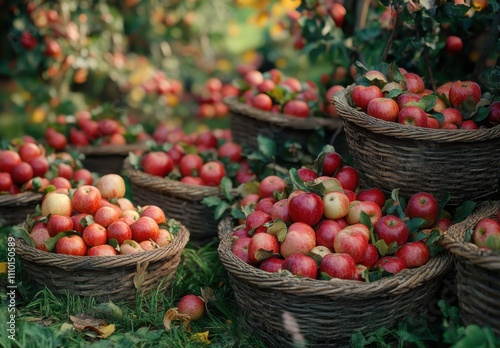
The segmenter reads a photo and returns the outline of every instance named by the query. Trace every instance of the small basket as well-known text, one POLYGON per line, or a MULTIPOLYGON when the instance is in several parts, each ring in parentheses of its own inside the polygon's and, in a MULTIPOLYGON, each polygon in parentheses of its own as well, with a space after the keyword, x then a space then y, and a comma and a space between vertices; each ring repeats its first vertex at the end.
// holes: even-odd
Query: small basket
POLYGON ((108 300, 123 301, 133 301, 137 292, 144 295, 160 287, 161 291, 165 290, 174 278, 176 270, 180 262, 182 252, 189 239, 189 231, 181 224, 177 233, 169 245, 156 249, 135 254, 111 256, 75 256, 52 253, 39 250, 28 245, 21 239, 16 240, 16 253, 21 259, 24 271, 28 277, 41 285, 45 286, 55 293, 60 294, 68 292, 73 295, 96 298, 100 301, 108 300))
POLYGON ((136 143, 124 145, 106 145, 96 146, 74 147, 70 149, 83 154, 85 157, 82 161, 83 167, 93 172, 95 172, 101 175, 112 174, 120 174, 122 169, 124 159, 128 156, 130 152, 147 151, 147 144, 140 142, 142 143, 136 143))
POLYGON ((34 212, 36 207, 42 201, 43 193, 24 192, 23 193, 3 195, 0 195, 0 226, 16 225, 24 221, 28 216, 34 212))
POLYGON ((339 118, 329 118, 315 117, 301 118, 260 110, 238 101, 235 97, 223 99, 229 109, 231 136, 239 145, 245 148, 257 149, 257 135, 263 135, 274 140, 279 148, 283 147, 285 142, 289 140, 301 144, 303 148, 307 148, 310 138, 315 136, 318 129, 323 129, 325 133, 324 143, 334 145, 336 149, 342 147, 342 143, 340 135, 342 131, 342 120, 339 118))
POLYGON ((202 243, 216 236, 217 234, 217 223, 214 218, 214 212, 208 207, 201 203, 202 199, 209 196, 219 195, 219 189, 216 187, 189 185, 177 181, 148 174, 140 170, 134 169, 127 158, 123 161, 124 175, 130 179, 132 189, 132 193, 135 204, 140 206, 150 204, 156 205, 163 209, 167 215, 181 222, 189 229, 191 236, 191 241, 198 243, 202 243))
POLYGON ((408 197, 417 192, 424 191, 436 195, 450 193, 449 205, 458 205, 464 201, 481 199, 499 193, 500 181, 500 125, 492 128, 469 130, 457 130, 435 129, 408 126, 375 118, 353 108, 348 104, 347 95, 353 89, 353 84, 345 90, 338 92, 332 100, 343 121, 347 140, 354 164, 360 175, 360 188, 379 187, 388 195, 394 187, 400 188, 401 196, 408 197))
POLYGON ((218 250, 221 261, 228 273, 235 297, 249 327, 272 347, 290 347, 297 343, 293 337, 294 325, 285 323, 284 316, 291 315, 297 323, 298 329, 309 347, 340 346, 347 345, 354 332, 370 333, 383 326, 391 328, 408 316, 422 314, 431 310, 438 300, 437 294, 443 277, 451 270, 452 260, 450 253, 444 252, 433 258, 425 265, 418 268, 404 270, 394 276, 386 277, 371 283, 349 280, 319 280, 266 272, 245 263, 232 252, 231 220, 224 219, 219 226, 224 236, 219 245, 218 250))
POLYGON ((474 227, 482 218, 496 216, 500 210, 500 201, 485 203, 466 219, 450 228, 445 235, 443 242, 445 246, 455 258, 457 290, 458 301, 462 319, 466 325, 475 324, 482 326, 490 326, 496 335, 500 335, 500 304, 498 300, 500 296, 500 253, 489 250, 481 250, 475 245, 464 241, 467 230, 474 227))

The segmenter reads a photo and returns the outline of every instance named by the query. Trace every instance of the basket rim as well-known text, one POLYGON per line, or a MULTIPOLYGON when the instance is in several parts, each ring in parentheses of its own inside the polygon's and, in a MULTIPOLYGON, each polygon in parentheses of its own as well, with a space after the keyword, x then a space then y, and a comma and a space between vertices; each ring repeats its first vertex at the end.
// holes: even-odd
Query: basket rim
POLYGON ((202 200, 205 196, 213 196, 221 194, 218 187, 193 185, 184 183, 164 177, 155 176, 134 168, 132 166, 128 155, 124 161, 123 167, 124 173, 130 180, 133 184, 150 189, 174 195, 180 198, 196 201, 202 200))
MULTIPOLYGON (((331 299, 357 299, 390 294, 395 295, 404 293, 421 285, 425 282, 444 275, 452 268, 452 259, 450 254, 445 251, 432 258, 424 265, 418 268, 406 269, 392 276, 386 277, 371 283, 352 280, 332 279, 328 281, 324 280, 319 280, 266 272, 248 264, 233 254, 232 250, 233 239, 231 233, 222 233, 223 237, 219 243, 218 252, 222 263, 228 272, 239 279, 259 288, 264 288, 300 296, 325 296, 331 299)), ((231 229, 231 220, 226 218, 218 225, 223 229, 231 229)))
POLYGON ((95 146, 91 145, 85 146, 76 146, 68 145, 67 150, 80 152, 85 155, 99 156, 116 155, 128 155, 130 151, 147 150, 149 145, 144 141, 140 141, 142 142, 138 142, 122 145, 103 145, 95 146))
POLYGON ((22 193, 0 195, 0 206, 13 205, 18 204, 25 204, 41 200, 43 198, 43 194, 41 193, 29 192, 20 192, 22 193))
POLYGON ((439 143, 468 142, 484 141, 496 139, 500 139, 500 125, 489 128, 471 130, 461 129, 454 130, 414 127, 400 124, 396 122, 391 122, 372 117, 365 113, 350 106, 347 100, 347 96, 356 85, 352 84, 345 89, 338 92, 333 96, 332 101, 340 116, 346 121, 351 122, 374 133, 399 138, 431 141, 439 143))
POLYGON ((303 118, 296 117, 281 113, 275 113, 268 111, 260 110, 239 101, 237 97, 227 97, 223 100, 232 113, 240 114, 253 119, 291 128, 302 130, 312 130, 321 127, 332 129, 336 129, 342 127, 342 121, 338 116, 337 118, 319 117, 314 116, 303 118))
POLYGON ((78 256, 52 253, 40 250, 30 246, 22 239, 16 238, 16 253, 23 259, 35 263, 39 265, 50 266, 66 270, 112 269, 118 267, 136 266, 138 263, 159 261, 169 256, 173 256, 183 250, 189 239, 190 234, 189 231, 183 224, 179 223, 179 229, 175 237, 171 243, 163 247, 134 254, 110 256, 78 256))
POLYGON ((452 226, 448 229, 444 236, 443 243, 448 250, 457 258, 461 260, 465 260, 475 265, 488 270, 495 271, 500 271, 500 253, 492 250, 482 250, 473 243, 465 242, 464 240, 466 232, 469 228, 473 228, 478 221, 485 217, 496 215, 500 210, 500 201, 492 201, 490 202, 482 202, 470 216, 463 221, 452 226))

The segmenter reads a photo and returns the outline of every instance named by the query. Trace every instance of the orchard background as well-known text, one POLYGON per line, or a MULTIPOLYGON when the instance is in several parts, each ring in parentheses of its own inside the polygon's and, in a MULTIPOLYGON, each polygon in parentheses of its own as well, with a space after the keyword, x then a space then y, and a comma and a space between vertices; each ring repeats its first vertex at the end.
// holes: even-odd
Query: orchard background
MULTIPOLYGON (((98 1, 5 1, 0 1, 0 134, 3 148, 13 139, 27 134, 41 140, 48 126, 58 121, 58 117, 91 109, 96 114, 129 119, 151 133, 162 124, 181 128, 187 133, 208 129, 228 128, 229 120, 220 95, 214 95, 207 83, 215 78, 225 85, 238 85, 243 74, 251 70, 267 71, 276 68, 301 80, 312 80, 324 94, 331 86, 352 84, 362 66, 384 70, 390 62, 422 76, 428 89, 435 90, 445 82, 460 80, 475 80, 493 101, 500 98, 499 38, 500 6, 496 0, 412 1, 274 0, 158 1, 154 0, 98 1)), ((4 338, 5 328, 0 323, 0 345, 5 347, 116 346, 205 346, 265 346, 244 329, 227 276, 217 256, 217 239, 201 246, 188 243, 175 283, 167 293, 155 293, 139 300, 134 307, 123 304, 101 304, 71 296, 56 296, 46 289, 40 290, 23 277, 20 265, 18 308, 19 312, 18 343, 4 338), (168 333, 163 326, 163 315, 186 293, 201 294, 201 289, 216 289, 217 299, 209 303, 207 316, 191 324, 190 331, 178 326, 168 333), (69 316, 87 312, 115 324, 116 330, 109 338, 101 339, 89 333, 74 333, 69 323, 69 316)), ((393 330, 380 329, 371 337, 353 337, 353 344, 359 346, 417 346, 441 345, 464 347, 479 343, 492 346, 494 338, 489 328, 465 327, 460 322, 452 284, 444 286, 429 317, 408 319, 393 330)), ((6 242, 10 227, 2 227, 0 260, 6 260, 6 242)), ((2 301, 8 301, 2 291, 2 301)))

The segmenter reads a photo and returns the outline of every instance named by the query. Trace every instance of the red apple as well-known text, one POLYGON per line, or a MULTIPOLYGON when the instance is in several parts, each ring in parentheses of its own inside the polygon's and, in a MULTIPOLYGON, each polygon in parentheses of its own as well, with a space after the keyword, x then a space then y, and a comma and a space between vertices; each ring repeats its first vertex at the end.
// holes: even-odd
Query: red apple
POLYGON ((205 309, 205 302, 198 296, 192 294, 188 294, 183 296, 179 301, 178 306, 178 314, 184 314, 189 316, 190 320, 194 321, 199 319, 203 316, 205 309))
POLYGON ((376 118, 390 122, 394 122, 398 119, 399 111, 398 105, 393 99, 381 97, 382 98, 376 98, 371 100, 368 104, 367 110, 367 114, 376 118))
POLYGON ((273 102, 270 96, 266 94, 262 93, 259 93, 251 98, 251 105, 256 108, 263 110, 269 111, 272 109, 273 103, 273 102))
POLYGON ((92 215, 85 213, 78 213, 80 214, 72 215, 71 218, 73 222, 73 230, 74 230, 79 234, 81 235, 83 233, 84 227, 82 223, 82 219, 86 219, 87 217, 92 216, 92 215))
POLYGON ((228 141, 219 147, 218 152, 218 156, 221 158, 229 158, 231 161, 236 162, 240 161, 240 160, 242 156, 242 150, 241 146, 233 142, 228 141))
POLYGON ((6 172, 0 172, 0 192, 8 192, 13 185, 12 177, 11 177, 10 173, 6 172))
POLYGON ((272 209, 274 204, 276 203, 276 200, 275 199, 271 197, 267 197, 260 200, 256 205, 254 209, 254 211, 261 211, 266 213, 270 215, 272 209))
POLYGON ((473 130, 477 129, 479 128, 477 124, 477 123, 472 120, 464 120, 460 126, 460 129, 473 130))
POLYGON ((457 126, 458 127, 461 125, 462 121, 462 116, 460 112, 460 111, 455 108, 446 108, 441 111, 444 117, 443 125, 445 123, 451 123, 457 126))
POLYGON ((445 49, 448 53, 453 54, 455 54, 461 51, 463 47, 463 43, 461 38, 457 36, 451 35, 446 38, 445 47, 445 49))
POLYGON ((111 245, 105 244, 95 246, 91 247, 87 250, 87 256, 114 256, 118 255, 118 251, 113 247, 111 245))
POLYGON ((120 198, 124 197, 126 188, 124 179, 120 175, 114 174, 107 174, 102 176, 97 180, 96 187, 101 193, 102 198, 110 199, 115 198, 120 198))
POLYGON ((297 170, 299 176, 302 180, 303 182, 307 182, 312 181, 318 177, 317 173, 313 170, 309 168, 302 167, 297 170))
POLYGON ((346 279, 354 279, 356 272, 356 264, 353 258, 349 254, 339 253, 333 253, 324 256, 320 263, 319 270, 321 273, 325 273, 329 276, 333 278, 346 279))
POLYGON ((357 281, 363 281, 364 283, 365 279, 363 277, 363 272, 364 272, 369 269, 369 268, 362 264, 357 264, 356 267, 356 273, 354 278, 353 279, 357 281))
POLYGON ((75 183, 77 183, 77 186, 88 185, 92 185, 94 180, 92 173, 87 169, 83 168, 81 168, 73 172, 73 178, 72 178, 75 183))
POLYGON ((250 264, 251 263, 248 252, 248 248, 251 238, 252 237, 239 237, 234 243, 232 247, 232 253, 246 263, 250 264))
POLYGON ((322 169, 322 174, 326 176, 332 176, 336 174, 338 170, 342 169, 343 163, 343 158, 339 153, 333 152, 329 152, 325 154, 325 156, 322 169))
POLYGON ((493 126, 500 124, 500 101, 496 101, 492 103, 491 103, 489 107, 490 111, 487 118, 488 123, 493 126))
POLYGON ((159 207, 155 205, 149 205, 145 207, 142 208, 144 208, 141 213, 140 216, 146 216, 152 218, 157 224, 166 223, 167 220, 163 210, 159 207))
POLYGON ((421 100, 422 96, 418 94, 407 92, 405 92, 401 94, 396 98, 396 101, 400 110, 401 110, 405 107, 409 105, 408 104, 413 102, 417 102, 421 100))
POLYGON ((82 237, 86 245, 90 247, 99 245, 106 244, 107 240, 107 233, 106 228, 102 226, 97 223, 91 223, 90 225, 86 226, 82 233, 82 237))
POLYGON ((68 195, 63 193, 60 193, 53 191, 44 196, 42 200, 41 207, 41 211, 43 216, 48 216, 49 214, 58 215, 70 216, 73 209, 72 202, 68 195))
POLYGON ((218 186, 223 178, 226 174, 225 166, 220 162, 216 161, 209 161, 202 166, 200 170, 200 178, 204 181, 206 185, 211 186, 218 186))
POLYGON ((265 80, 261 72, 257 70, 250 70, 244 75, 244 79, 248 84, 251 87, 256 87, 265 80))
POLYGON ((272 209, 271 207, 270 213, 272 221, 280 220, 286 223, 290 222, 289 213, 288 203, 288 199, 286 198, 285 198, 273 204, 272 209))
POLYGON ((247 215, 246 222, 246 227, 247 231, 249 231, 257 229, 267 223, 272 221, 272 219, 270 215, 269 214, 262 211, 255 211, 247 215))
POLYGON ((18 164, 22 162, 21 158, 18 153, 12 150, 3 150, 5 151, 0 151, 0 171, 2 172, 6 172, 10 173, 14 167, 18 164))
POLYGON ((476 245, 481 248, 481 247, 488 248, 487 240, 490 235, 500 235, 500 222, 492 218, 482 218, 475 226, 473 231, 472 238, 472 242, 476 245))
POLYGON ((316 244, 319 246, 324 246, 333 251, 334 241, 336 236, 343 228, 338 222, 333 220, 325 219, 319 223, 316 227, 315 231, 316 235, 316 244))
MULTIPOLYGON (((169 245, 173 240, 173 236, 168 230, 160 228, 158 237, 155 241, 155 242, 159 247, 163 247, 169 245)), ((109 231, 109 226, 108 229, 109 231)), ((109 232, 108 235, 109 237, 109 232)))
POLYGON ((356 200, 361 201, 371 201, 377 203, 381 209, 385 206, 386 199, 384 192, 381 189, 377 188, 369 188, 367 189, 361 190, 357 193, 356 198, 356 200))
POLYGON ((12 179, 15 184, 21 185, 33 178, 33 170, 31 166, 27 163, 25 162, 20 162, 13 167, 10 173, 12 179))
POLYGON ((379 256, 378 249, 373 244, 369 243, 365 252, 365 253, 358 263, 363 265, 369 269, 372 268, 379 258, 379 256))
POLYGON ((292 254, 285 258, 282 265, 282 269, 287 270, 294 275, 304 277, 308 277, 316 280, 318 273, 318 267, 315 260, 311 257, 303 254, 292 254))
POLYGON ((87 246, 81 236, 75 235, 68 235, 70 236, 65 236, 59 239, 56 244, 56 253, 60 254, 64 254, 78 256, 85 256, 87 252, 87 246))
POLYGON ((406 265, 402 259, 396 256, 385 256, 381 258, 377 260, 377 261, 373 266, 373 268, 380 266, 385 270, 388 272, 395 274, 399 273, 401 271, 406 268, 406 265))
POLYGON ((405 222, 398 217, 393 215, 386 215, 382 216, 374 226, 374 231, 378 238, 385 241, 387 245, 396 242, 400 246, 404 244, 408 241, 409 235, 409 230, 405 222))
POLYGON ((296 196, 289 200, 289 205, 288 207, 290 220, 294 222, 304 222, 310 226, 314 226, 322 219, 324 210, 324 205, 321 197, 314 193, 310 192, 296 196))
POLYGON ((144 172, 153 175, 157 176, 164 177, 172 171, 174 167, 174 163, 172 159, 164 152, 158 151, 154 151, 146 154, 140 159, 140 164, 144 172))
POLYGON ((44 251, 48 251, 47 246, 46 248, 45 243, 50 236, 46 224, 42 222, 37 222, 32 228, 30 234, 30 236, 35 244, 35 248, 44 251))
POLYGON ((47 229, 51 238, 57 235, 58 233, 73 230, 73 221, 71 217, 67 216, 52 214, 48 217, 47 224, 47 229))
POLYGON ((251 205, 252 204, 257 204, 260 199, 260 195, 256 193, 249 193, 249 194, 242 198, 243 199, 239 202, 242 207, 251 205))
POLYGON ((106 228, 111 224, 116 221, 121 217, 121 211, 118 210, 108 206, 102 206, 95 212, 94 217, 94 221, 100 225, 106 228))
POLYGON ((259 194, 262 198, 271 197, 273 197, 274 192, 276 191, 280 193, 284 191, 286 185, 285 181, 281 178, 277 176, 273 175, 269 176, 268 176, 261 180, 258 190, 259 194))
POLYGON ((411 242, 407 243, 402 246, 398 250, 394 255, 402 259, 408 269, 409 268, 420 267, 428 262, 430 258, 430 252, 426 244, 422 242, 418 241, 416 242, 411 242))
POLYGON ((182 176, 195 176, 199 175, 200 170, 203 165, 203 160, 199 155, 195 154, 185 154, 181 159, 179 163, 179 169, 181 173, 182 176))
POLYGON ((358 186, 359 182, 359 176, 355 168, 354 168, 350 166, 344 166, 335 174, 334 178, 336 178, 341 184, 344 189, 347 189, 352 191, 355 192, 358 186))
POLYGON ((290 100, 284 105, 283 109, 283 113, 291 116, 305 118, 309 117, 310 111, 308 104, 304 101, 300 100, 290 100))
POLYGON ((365 112, 367 111, 369 102, 376 98, 382 98, 383 94, 380 88, 374 85, 368 86, 356 85, 353 89, 351 94, 351 98, 355 105, 361 108, 365 112))
POLYGON ((32 159, 28 162, 32 168, 33 172, 33 177, 43 177, 47 172, 49 168, 49 163, 46 157, 44 156, 40 156, 32 159))
POLYGON ((139 243, 133 240, 125 240, 120 246, 120 254, 125 255, 133 254, 137 253, 144 252, 144 250, 140 245, 139 243))
MULTIPOLYGON (((356 232, 354 231, 360 232, 365 235, 368 240, 370 241, 371 236, 370 235, 370 229, 365 225, 361 223, 357 223, 350 225, 346 225, 344 228, 343 226, 342 230, 352 232, 356 232)), ((342 225, 340 222, 340 220, 337 220, 337 221, 342 228, 342 225)))
POLYGON ((69 180, 72 179, 74 172, 72 165, 71 165, 67 163, 60 163, 58 164, 57 165, 57 176, 60 176, 65 178, 69 180))
POLYGON ((428 114, 427 123, 427 128, 432 128, 437 129, 441 127, 439 123, 439 120, 431 115, 428 114))
POLYGON ((349 225, 352 225, 360 222, 361 212, 366 213, 370 219, 372 225, 373 227, 382 216, 382 211, 380 207, 377 203, 370 201, 359 201, 355 200, 349 204, 349 211, 346 217, 346 220, 349 225))
POLYGON ((148 239, 155 240, 158 238, 159 232, 159 227, 157 223, 151 218, 146 216, 142 216, 130 226, 132 233, 133 239, 139 243, 143 241, 148 239))
POLYGON ((425 85, 423 80, 422 77, 414 73, 410 73, 408 72, 403 74, 405 78, 406 82, 406 88, 409 92, 417 94, 424 92, 425 88, 425 85))
POLYGON ((479 85, 475 82, 471 81, 456 81, 451 84, 449 92, 449 99, 451 106, 458 109, 462 112, 467 111, 469 112, 475 110, 476 106, 479 101, 481 97, 481 89, 479 85))
POLYGON ((212 131, 206 131, 199 133, 196 137, 195 144, 199 151, 204 151, 210 149, 214 149, 217 147, 218 141, 212 131))
POLYGON ((333 20, 336 26, 340 28, 343 26, 344 19, 346 15, 347 11, 345 7, 340 3, 333 3, 330 9, 329 13, 333 20))
POLYGON ((95 186, 87 185, 83 185, 76 189, 73 194, 71 200, 74 210, 80 213, 85 213, 93 215, 100 207, 102 198, 101 193, 95 186))
POLYGON ((23 143, 18 149, 18 153, 22 161, 26 162, 30 162, 33 159, 42 155, 42 151, 40 147, 38 145, 31 143, 23 143))
POLYGON ((287 233, 283 241, 280 246, 280 254, 285 258, 293 254, 306 254, 310 252, 312 248, 316 247, 316 236, 315 232, 312 227, 304 223, 300 222, 296 222, 289 226, 287 233))
POLYGON ((129 210, 137 210, 135 206, 133 204, 128 198, 122 197, 123 198, 118 198, 117 201, 119 207, 122 211, 129 210))
POLYGON ((51 180, 50 179, 50 184, 57 188, 64 188, 68 189, 68 190, 72 188, 71 182, 67 179, 63 177, 59 176, 57 177, 56 177, 51 180))
POLYGON ((362 259, 365 254, 366 250, 368 246, 368 240, 365 235, 361 232, 357 231, 341 230, 335 237, 333 246, 336 253, 346 253, 350 255, 354 260, 357 263, 362 259))
POLYGON ((333 220, 345 217, 348 214, 349 210, 350 201, 348 196, 344 193, 339 191, 333 191, 326 193, 323 197, 324 211, 324 215, 327 219, 331 219, 333 220))
POLYGON ((280 246, 277 237, 273 235, 266 233, 257 233, 252 236, 250 241, 248 245, 248 254, 250 263, 258 263, 271 256, 271 254, 278 254, 280 246))
POLYGON ((151 240, 146 240, 139 243, 139 244, 145 251, 152 250, 159 248, 158 244, 155 242, 151 240))
POLYGON ((418 192, 411 196, 407 204, 407 208, 408 214, 410 218, 422 218, 426 221, 422 227, 429 227, 433 225, 437 218, 439 211, 439 205, 437 201, 434 196, 428 193, 424 192, 418 192))
POLYGON ((182 178, 179 181, 185 184, 190 185, 202 186, 206 186, 205 182, 200 178, 198 177, 186 176, 182 178))
POLYGON ((270 256, 272 257, 267 258, 260 263, 259 268, 264 271, 273 273, 277 272, 282 269, 283 269, 283 264, 284 260, 280 258, 275 256, 270 256))
POLYGON ((419 107, 415 106, 407 106, 400 110, 397 121, 401 124, 419 127, 427 127, 427 121, 428 117, 425 111, 419 107))

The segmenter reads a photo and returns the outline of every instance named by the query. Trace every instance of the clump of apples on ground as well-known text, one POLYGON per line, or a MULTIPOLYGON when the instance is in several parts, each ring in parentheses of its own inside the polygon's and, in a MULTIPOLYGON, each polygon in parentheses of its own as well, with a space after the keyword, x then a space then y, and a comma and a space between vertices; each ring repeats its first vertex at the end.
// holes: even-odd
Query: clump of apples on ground
POLYGON ((234 240, 232 252, 245 262, 268 272, 289 272, 294 275, 316 279, 329 279, 334 278, 369 281, 400 272, 404 269, 418 267, 426 264, 430 258, 441 250, 439 243, 440 237, 451 224, 451 215, 442 208, 434 196, 426 192, 415 193, 407 202, 400 198, 396 188, 388 198, 380 188, 358 189, 359 178, 356 169, 345 165, 341 155, 333 151, 326 151, 319 155, 311 168, 290 169, 289 177, 285 179, 275 176, 266 177, 259 183, 259 192, 246 196, 240 204, 254 208, 232 232, 234 240))
POLYGON ((30 218, 29 229, 30 236, 34 243, 35 248, 45 251, 76 256, 113 256, 121 254, 133 254, 166 246, 171 242, 178 227, 175 221, 167 219, 162 209, 155 205, 137 207, 125 196, 126 186, 123 178, 116 174, 110 174, 100 177, 95 185, 82 185, 75 189, 60 188, 50 192, 44 196, 37 212, 30 218))

